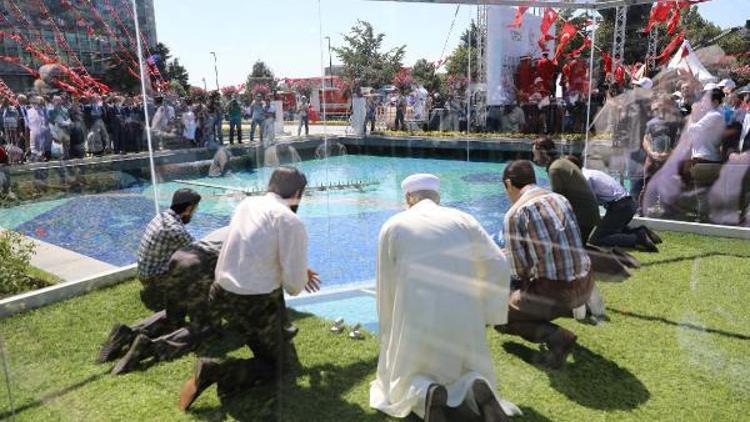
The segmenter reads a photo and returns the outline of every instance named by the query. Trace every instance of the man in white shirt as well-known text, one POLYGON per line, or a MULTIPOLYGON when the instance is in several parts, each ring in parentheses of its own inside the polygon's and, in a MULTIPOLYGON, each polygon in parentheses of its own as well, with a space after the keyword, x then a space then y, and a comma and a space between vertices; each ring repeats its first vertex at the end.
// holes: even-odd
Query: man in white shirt
POLYGON ((592 233, 589 239, 589 243, 596 246, 609 247, 618 247, 634 248, 649 252, 659 252, 654 240, 649 237, 649 232, 645 229, 630 230, 628 226, 637 212, 637 204, 626 189, 610 175, 598 170, 583 168, 580 159, 574 156, 565 157, 580 168, 589 186, 596 197, 598 204, 606 209, 606 213, 599 224, 592 233))
POLYGON ((380 352, 376 378, 370 388, 370 406, 396 418, 406 417, 412 412, 427 421, 464 420, 457 416, 448 416, 464 403, 476 413, 482 413, 484 421, 505 420, 505 411, 511 414, 520 413, 514 405, 499 400, 495 390, 495 373, 486 338, 486 326, 507 323, 510 275, 505 258, 490 237, 473 217, 457 210, 440 206, 439 180, 435 175, 421 174, 408 177, 402 184, 409 209, 389 219, 381 230, 379 238, 377 272, 377 306, 379 321, 380 352))
POLYGON ((232 395, 254 385, 280 379, 283 365, 290 348, 284 328, 286 313, 284 291, 291 295, 297 295, 304 289, 310 292, 318 291, 320 281, 316 273, 308 269, 307 248, 308 240, 304 223, 295 215, 307 183, 305 176, 296 168, 283 166, 273 172, 266 196, 248 198, 238 205, 232 218, 227 236, 216 265, 215 280, 209 295, 209 304, 240 336, 253 353, 253 358, 216 361, 200 358, 194 374, 182 388, 179 405, 185 411, 203 391, 217 382, 220 396, 232 395))
POLYGON ((701 119, 687 128, 687 136, 691 143, 690 182, 695 193, 695 209, 701 221, 708 221, 709 207, 707 201, 707 192, 719 177, 722 165, 721 145, 726 125, 725 119, 721 108, 724 98, 724 92, 719 88, 714 88, 706 93, 710 96, 711 108, 701 119))

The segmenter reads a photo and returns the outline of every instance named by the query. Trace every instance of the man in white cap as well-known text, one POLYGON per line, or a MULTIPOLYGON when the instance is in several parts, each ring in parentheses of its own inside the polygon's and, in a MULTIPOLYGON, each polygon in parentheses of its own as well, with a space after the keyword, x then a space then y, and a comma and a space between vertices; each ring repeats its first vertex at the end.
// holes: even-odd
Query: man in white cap
POLYGON ((645 89, 652 89, 653 87, 653 81, 649 78, 645 77, 638 80, 634 82, 633 81, 633 85, 645 89))
POLYGON ((725 79, 721 81, 720 81, 717 88, 721 88, 725 94, 727 96, 731 95, 734 91, 736 87, 736 83, 731 79, 725 79))
POLYGON ((495 389, 495 373, 486 338, 486 326, 507 322, 509 286, 509 269, 503 254, 476 220, 469 215, 454 209, 440 206, 439 179, 431 174, 417 174, 407 178, 401 183, 409 209, 389 219, 381 229, 378 246, 377 281, 377 305, 379 320, 380 353, 376 380, 371 384, 370 406, 393 417, 404 418, 412 412, 427 421, 466 420, 458 414, 465 412, 480 414, 484 421, 502 421, 509 414, 521 413, 519 409, 510 403, 498 399, 495 389))

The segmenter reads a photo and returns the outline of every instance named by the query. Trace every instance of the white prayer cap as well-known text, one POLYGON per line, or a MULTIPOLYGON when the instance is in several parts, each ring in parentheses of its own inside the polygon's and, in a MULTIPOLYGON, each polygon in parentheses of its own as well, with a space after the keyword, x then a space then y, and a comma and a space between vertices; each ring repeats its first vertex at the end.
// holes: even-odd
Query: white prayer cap
POLYGON ((407 194, 422 191, 430 191, 439 192, 440 184, 440 180, 437 176, 430 174, 415 174, 404 179, 401 185, 403 191, 407 194))
POLYGON ((535 78, 534 82, 535 84, 540 82, 544 82, 544 79, 540 77, 536 77, 538 78, 535 78))
POLYGON ((719 87, 716 83, 710 82, 704 86, 704 91, 711 91, 715 89, 719 88, 719 87))
POLYGON ((653 86, 653 81, 649 78, 644 77, 634 82, 634 86, 635 85, 645 89, 651 89, 653 86))
POLYGON ((679 91, 676 91, 672 93, 671 96, 682 99, 683 98, 683 94, 679 91))
POLYGON ((727 88, 732 89, 736 88, 736 83, 731 79, 723 79, 718 85, 719 88, 727 88))

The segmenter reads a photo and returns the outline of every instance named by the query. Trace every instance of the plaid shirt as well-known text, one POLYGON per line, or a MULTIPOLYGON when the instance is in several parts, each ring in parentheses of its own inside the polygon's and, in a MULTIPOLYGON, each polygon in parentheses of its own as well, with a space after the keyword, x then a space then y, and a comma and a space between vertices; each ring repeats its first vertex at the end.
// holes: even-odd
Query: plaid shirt
POLYGON ((170 208, 153 218, 147 227, 141 240, 138 252, 138 276, 143 280, 168 273, 169 261, 173 253, 179 249, 188 245, 193 241, 193 237, 186 229, 179 215, 170 208))
POLYGON ((582 278, 588 274, 591 265, 589 257, 583 247, 579 228, 570 203, 561 195, 549 192, 535 186, 524 188, 520 201, 526 201, 511 214, 506 214, 504 232, 512 275, 520 278, 529 279, 542 278, 570 282, 582 278), (528 200, 528 195, 539 195, 543 194, 528 200))

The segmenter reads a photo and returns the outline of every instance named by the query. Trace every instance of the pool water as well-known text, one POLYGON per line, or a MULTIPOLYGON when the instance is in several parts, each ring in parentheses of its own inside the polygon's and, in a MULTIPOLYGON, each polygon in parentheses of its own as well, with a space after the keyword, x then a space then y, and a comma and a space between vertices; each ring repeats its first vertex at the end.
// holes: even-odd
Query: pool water
MULTIPOLYGON (((374 280, 377 239, 380 228, 387 219, 405 208, 399 183, 412 173, 434 173, 441 178, 442 204, 460 209, 475 216, 491 235, 501 230, 504 213, 510 206, 500 179, 505 164, 497 163, 355 155, 348 155, 298 163, 307 176, 310 186, 315 186, 362 181, 371 183, 361 190, 351 189, 319 191, 313 190, 304 198, 298 213, 305 223, 310 240, 310 266, 320 274, 326 289, 348 285, 371 284, 374 280)), ((145 184, 137 187, 101 194, 79 196, 4 209, 0 217, 0 226, 14 229, 27 235, 117 266, 124 266, 135 262, 138 243, 145 227, 153 216, 153 185, 145 184)), ((178 188, 191 187, 204 197, 188 228, 197 239, 228 224, 233 210, 245 195, 220 187, 260 189, 265 186, 273 168, 262 168, 249 172, 241 172, 218 178, 202 178, 156 184, 161 209, 168 207, 173 193, 178 188), (218 187, 197 186, 191 183, 214 185, 218 187)), ((359 306, 366 296, 345 299, 359 306)), ((540 184, 546 185, 546 174, 537 171, 540 184)), ((321 303, 311 303, 302 308, 313 311, 321 303)), ((331 317, 330 312, 316 312, 331 317)))

